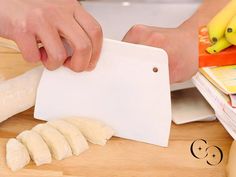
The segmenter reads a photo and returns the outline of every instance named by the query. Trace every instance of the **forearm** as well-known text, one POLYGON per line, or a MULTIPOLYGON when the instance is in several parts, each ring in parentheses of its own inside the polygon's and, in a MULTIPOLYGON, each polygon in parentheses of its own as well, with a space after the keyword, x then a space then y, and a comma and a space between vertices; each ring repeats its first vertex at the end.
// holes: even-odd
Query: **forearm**
POLYGON ((217 3, 216 0, 203 0, 203 2, 195 13, 187 20, 181 25, 184 26, 189 29, 196 32, 200 26, 201 27, 207 25, 214 16, 229 2, 231 1, 229 0, 217 0, 217 3))
POLYGON ((217 0, 217 4, 215 0, 204 0, 202 5, 199 8, 196 13, 197 14, 194 14, 193 18, 197 18, 198 20, 198 25, 199 27, 208 24, 211 19, 231 0, 217 0))

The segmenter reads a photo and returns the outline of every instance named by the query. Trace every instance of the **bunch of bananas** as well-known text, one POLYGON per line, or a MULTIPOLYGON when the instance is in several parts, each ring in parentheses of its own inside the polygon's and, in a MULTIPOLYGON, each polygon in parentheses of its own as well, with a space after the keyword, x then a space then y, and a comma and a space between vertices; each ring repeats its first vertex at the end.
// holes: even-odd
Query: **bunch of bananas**
POLYGON ((233 45, 236 45, 236 0, 231 0, 217 15, 213 18, 207 26, 210 39, 213 45, 207 48, 206 51, 212 54, 217 53, 233 45))

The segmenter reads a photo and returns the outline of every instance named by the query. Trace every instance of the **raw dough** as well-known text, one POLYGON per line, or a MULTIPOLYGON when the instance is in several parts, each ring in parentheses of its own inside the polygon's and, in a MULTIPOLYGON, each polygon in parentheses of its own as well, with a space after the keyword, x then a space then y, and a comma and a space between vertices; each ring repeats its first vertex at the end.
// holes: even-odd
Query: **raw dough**
POLYGON ((39 124, 32 129, 33 130, 40 134, 48 146, 50 150, 53 157, 57 160, 61 160, 72 155, 72 152, 70 147, 64 136, 57 130, 51 126, 47 124, 39 124))
POLYGON ((50 121, 47 123, 55 128, 64 135, 64 136, 70 145, 71 148, 74 155, 78 155, 84 151, 88 149, 88 144, 85 138, 79 130, 73 125, 63 120, 53 120, 55 121, 50 121))
POLYGON ((0 83, 0 122, 1 122, 14 115, 18 113, 26 110, 33 106, 35 103, 36 92, 37 88, 43 69, 41 66, 35 68, 30 71, 29 71, 24 74, 19 76, 12 79, 7 80, 0 83))
POLYGON ((28 150, 32 160, 36 163, 37 166, 44 164, 52 163, 51 162, 51 156, 50 151, 47 145, 42 138, 38 133, 32 130, 26 130, 19 134, 16 138, 20 141, 26 146, 28 150))
POLYGON ((72 117, 70 118, 63 119, 66 121, 74 125, 79 129, 89 142, 96 144, 103 145, 105 145, 108 139, 109 140, 114 134, 114 130, 106 125, 100 121, 87 118, 72 117))
POLYGON ((236 165, 236 141, 232 141, 234 142, 232 143, 230 151, 229 156, 227 167, 227 177, 236 177, 236 167, 235 169, 236 165))
POLYGON ((6 145, 6 161, 9 168, 13 171, 19 170, 20 169, 27 165, 30 161, 30 157, 28 152, 25 146, 17 140, 14 138, 10 138, 12 139, 9 139, 6 145))

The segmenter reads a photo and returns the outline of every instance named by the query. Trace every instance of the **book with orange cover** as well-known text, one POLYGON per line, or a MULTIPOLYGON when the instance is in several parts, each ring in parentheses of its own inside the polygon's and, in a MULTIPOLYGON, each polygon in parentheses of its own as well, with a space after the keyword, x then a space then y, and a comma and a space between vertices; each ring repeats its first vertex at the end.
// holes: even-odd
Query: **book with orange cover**
POLYGON ((232 46, 218 53, 213 54, 209 54, 206 50, 207 47, 211 46, 211 43, 208 34, 207 27, 202 27, 199 31, 199 67, 219 66, 231 65, 235 65, 236 63, 236 46, 232 46))

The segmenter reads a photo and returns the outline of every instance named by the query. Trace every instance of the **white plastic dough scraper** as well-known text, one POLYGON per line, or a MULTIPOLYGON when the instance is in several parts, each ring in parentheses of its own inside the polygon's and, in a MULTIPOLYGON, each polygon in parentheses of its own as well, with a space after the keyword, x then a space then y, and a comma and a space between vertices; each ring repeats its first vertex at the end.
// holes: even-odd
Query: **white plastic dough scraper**
POLYGON ((168 144, 171 122, 171 109, 168 66, 168 57, 165 51, 161 49, 139 45, 132 44, 105 39, 98 64, 94 71, 88 72, 76 73, 64 67, 59 68, 55 71, 44 70, 38 89, 34 116, 38 119, 47 120, 76 116, 87 117, 100 120, 113 128, 116 132, 115 136, 162 146, 166 147, 168 144))

